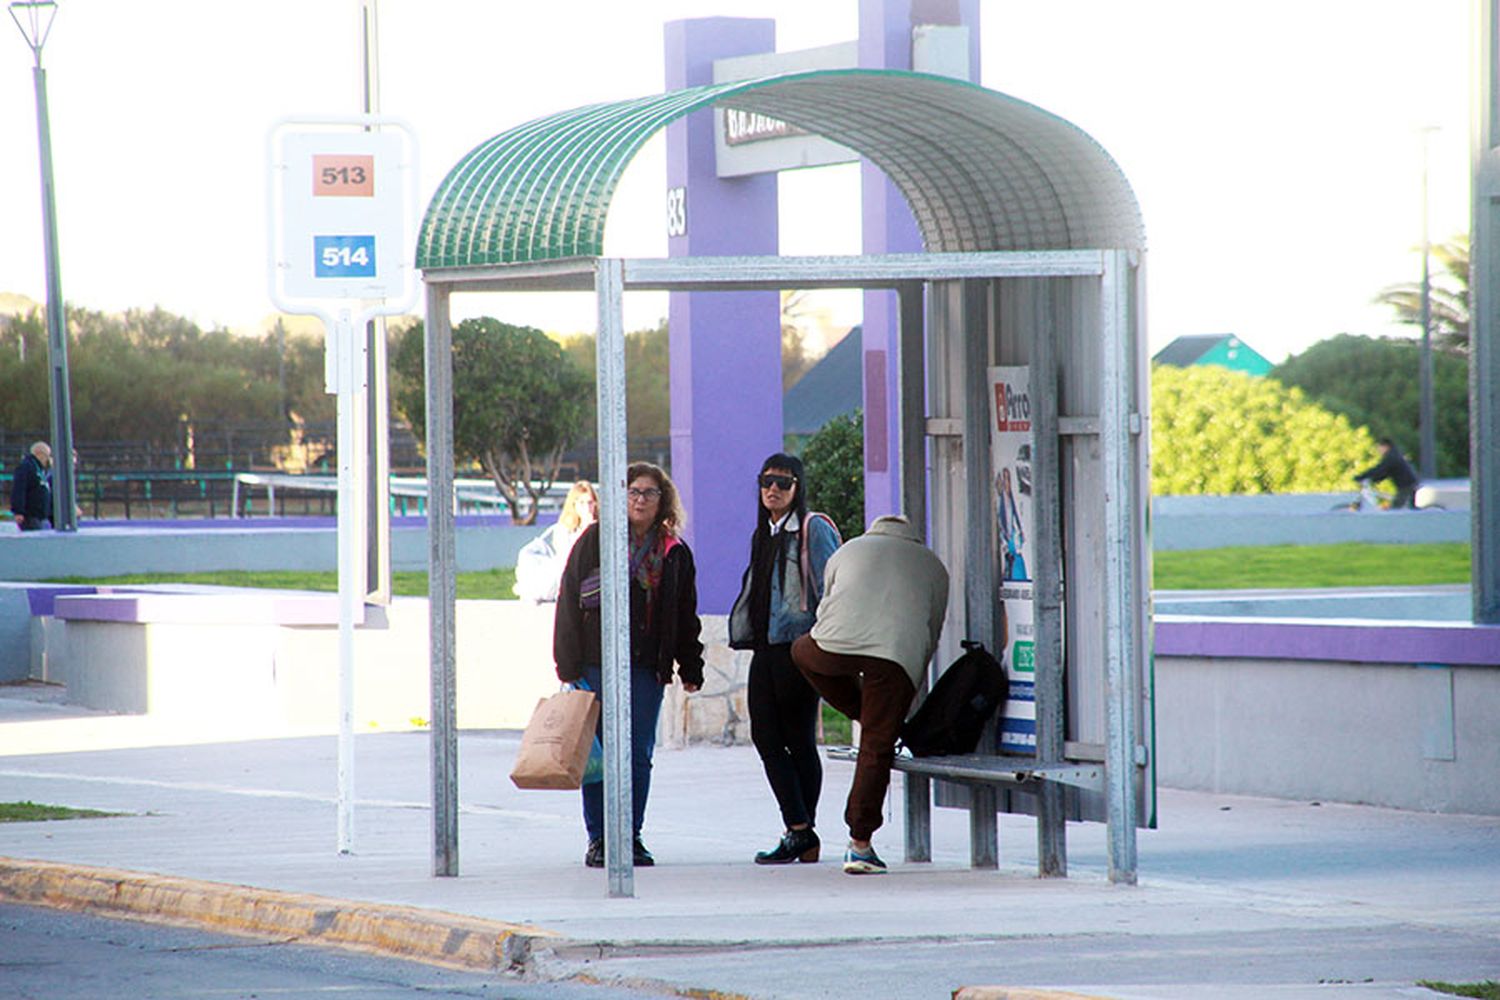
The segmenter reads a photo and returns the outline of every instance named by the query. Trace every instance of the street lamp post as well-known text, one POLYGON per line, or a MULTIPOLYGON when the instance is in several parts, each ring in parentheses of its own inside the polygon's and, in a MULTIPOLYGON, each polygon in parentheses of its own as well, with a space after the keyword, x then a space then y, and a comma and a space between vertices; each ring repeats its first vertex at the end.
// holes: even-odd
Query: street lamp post
POLYGON ((8 10, 33 52, 35 62, 33 72, 36 97, 46 263, 50 429, 54 459, 53 483, 54 529, 66 531, 77 531, 77 514, 65 314, 61 289, 54 186, 45 72, 41 63, 41 54, 57 10, 56 0, 12 0, 8 10))

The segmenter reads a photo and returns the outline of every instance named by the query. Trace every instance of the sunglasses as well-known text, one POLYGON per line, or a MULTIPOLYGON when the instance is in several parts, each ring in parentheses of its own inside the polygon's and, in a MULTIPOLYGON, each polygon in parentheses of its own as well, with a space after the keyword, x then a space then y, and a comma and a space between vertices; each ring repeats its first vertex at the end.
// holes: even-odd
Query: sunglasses
POLYGON ((774 487, 784 492, 790 491, 797 482, 796 477, 787 475, 761 474, 757 480, 761 489, 770 489, 774 487))

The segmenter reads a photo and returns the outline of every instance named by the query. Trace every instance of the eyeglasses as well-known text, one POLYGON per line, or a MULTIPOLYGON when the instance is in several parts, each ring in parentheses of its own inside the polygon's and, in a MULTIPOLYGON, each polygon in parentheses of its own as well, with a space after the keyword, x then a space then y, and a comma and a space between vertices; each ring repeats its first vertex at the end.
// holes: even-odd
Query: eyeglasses
POLYGON ((630 501, 651 501, 659 499, 663 492, 659 488, 652 487, 644 489, 628 488, 627 495, 630 501))
POLYGON ((782 491, 790 491, 798 481, 796 477, 787 475, 761 474, 758 479, 758 483, 761 489, 770 489, 774 487, 782 491))

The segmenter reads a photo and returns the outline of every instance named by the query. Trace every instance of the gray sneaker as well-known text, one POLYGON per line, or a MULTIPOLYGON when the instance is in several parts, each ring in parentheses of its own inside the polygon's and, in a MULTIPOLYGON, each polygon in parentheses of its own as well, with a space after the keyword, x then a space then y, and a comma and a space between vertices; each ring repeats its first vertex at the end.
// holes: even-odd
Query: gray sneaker
POLYGON ((843 865, 843 871, 848 874, 860 875, 869 874, 884 874, 888 872, 887 865, 878 857, 872 846, 868 852, 857 851, 852 845, 846 849, 843 865))

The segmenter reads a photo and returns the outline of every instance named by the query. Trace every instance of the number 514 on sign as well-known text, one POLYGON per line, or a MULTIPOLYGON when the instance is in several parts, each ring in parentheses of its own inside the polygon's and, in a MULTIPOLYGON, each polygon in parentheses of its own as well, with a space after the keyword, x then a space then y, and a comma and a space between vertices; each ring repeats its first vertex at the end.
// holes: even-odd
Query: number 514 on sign
POLYGON ((371 277, 375 275, 375 237, 371 235, 333 236, 314 236, 315 278, 371 277))

